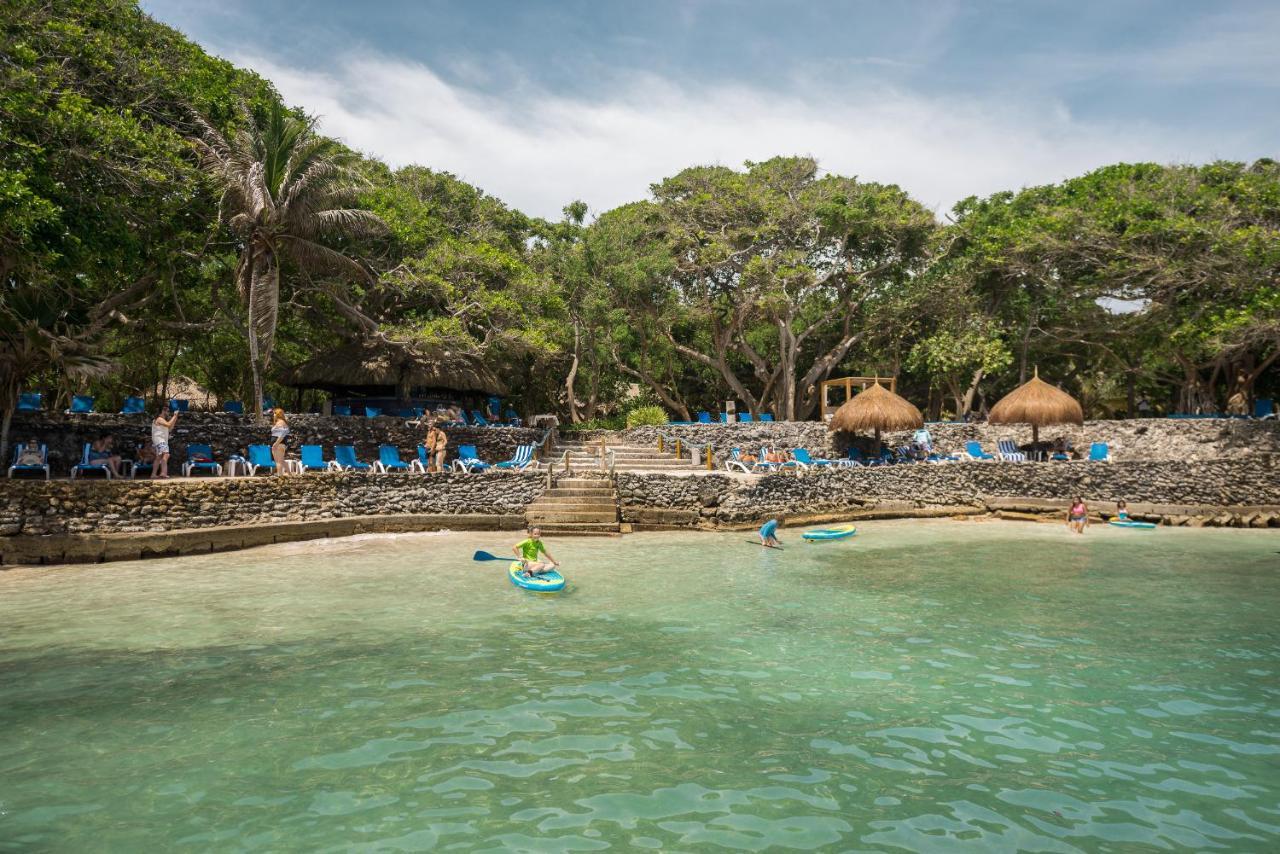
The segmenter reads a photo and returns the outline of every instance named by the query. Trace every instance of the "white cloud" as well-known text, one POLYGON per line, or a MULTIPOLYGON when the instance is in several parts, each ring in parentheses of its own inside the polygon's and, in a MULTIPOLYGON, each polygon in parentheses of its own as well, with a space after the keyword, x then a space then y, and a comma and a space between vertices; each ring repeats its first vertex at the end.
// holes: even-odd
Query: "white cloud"
POLYGON ((560 95, 525 84, 498 96, 452 85, 422 64, 371 54, 336 57, 328 72, 296 69, 251 56, 233 57, 274 81, 286 100, 320 116, 322 130, 395 166, 417 163, 452 172, 528 213, 557 218, 563 204, 581 197, 597 212, 646 196, 649 184, 693 164, 719 163, 732 166, 781 154, 811 154, 827 171, 901 185, 924 203, 943 212, 961 197, 1059 180, 1120 160, 1201 161, 1236 151, 1232 139, 1219 128, 1201 138, 1184 137, 1150 124, 1109 125, 1075 120, 1060 102, 1020 103, 1005 100, 923 95, 879 85, 786 93, 739 86, 684 84, 641 74, 617 83, 607 98, 582 99, 560 95))

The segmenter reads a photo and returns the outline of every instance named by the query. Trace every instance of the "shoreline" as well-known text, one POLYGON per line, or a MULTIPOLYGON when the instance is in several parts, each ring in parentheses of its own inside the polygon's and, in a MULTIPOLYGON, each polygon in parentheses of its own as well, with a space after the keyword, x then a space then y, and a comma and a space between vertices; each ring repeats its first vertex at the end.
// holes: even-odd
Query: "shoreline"
MULTIPOLYGON (((140 532, 47 534, 0 537, 0 571, 33 566, 58 567, 239 551, 269 545, 370 535, 459 531, 517 531, 527 525, 523 514, 417 514, 374 515, 140 532)), ((991 496, 970 504, 916 506, 902 501, 818 512, 785 514, 788 529, 821 523, 920 519, 966 521, 994 520, 1051 523, 1062 522, 1063 502, 1027 497, 991 496)), ((1137 520, 1157 522, 1161 527, 1228 527, 1280 531, 1280 505, 1188 505, 1130 502, 1130 515, 1137 520)), ((722 532, 755 530, 763 520, 723 522, 701 520, 695 524, 672 524, 657 522, 622 522, 620 534, 664 532, 722 532)), ((1090 517, 1095 524, 1105 523, 1112 514, 1095 512, 1090 517)))

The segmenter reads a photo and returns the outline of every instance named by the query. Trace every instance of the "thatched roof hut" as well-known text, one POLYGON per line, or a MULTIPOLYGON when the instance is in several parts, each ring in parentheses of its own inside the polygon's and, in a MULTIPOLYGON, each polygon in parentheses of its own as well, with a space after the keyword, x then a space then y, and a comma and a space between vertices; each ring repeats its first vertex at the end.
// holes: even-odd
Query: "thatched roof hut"
POLYGON ((1038 443, 1038 431, 1041 426, 1066 423, 1083 425, 1083 414, 1081 406, 1074 398, 1060 389, 1039 379, 1037 369, 1033 378, 1004 397, 991 409, 988 418, 989 423, 1006 424, 1031 424, 1033 431, 1033 443, 1038 443))
POLYGON ((412 345, 366 340, 317 356, 287 372, 283 378, 285 383, 293 387, 325 389, 334 392, 359 392, 363 394, 390 394, 407 399, 414 388, 505 395, 506 387, 485 364, 476 358, 447 351, 426 354, 412 345))
POLYGON ((882 430, 904 430, 923 426, 923 416, 918 408, 905 399, 880 385, 878 381, 870 387, 860 392, 842 405, 835 413, 828 425, 830 431, 860 432, 869 429, 873 430, 878 444, 882 430))

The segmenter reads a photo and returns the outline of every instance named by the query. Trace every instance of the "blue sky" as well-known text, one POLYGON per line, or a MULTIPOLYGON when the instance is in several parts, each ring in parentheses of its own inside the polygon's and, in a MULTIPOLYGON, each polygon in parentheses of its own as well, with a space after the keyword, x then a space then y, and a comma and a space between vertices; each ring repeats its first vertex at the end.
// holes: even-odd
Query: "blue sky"
POLYGON ((144 9, 217 53, 273 79, 287 100, 319 116, 323 130, 395 166, 415 162, 451 171, 530 213, 553 217, 571 199, 584 198, 596 212, 644 196, 650 183, 695 163, 739 164, 779 154, 812 154, 829 171, 901 185, 941 215, 960 197, 1058 180, 1119 159, 1188 162, 1280 155, 1280 2, 946 2, 734 2, 730 0, 648 0, 644 2, 495 2, 282 0, 141 0, 144 9))

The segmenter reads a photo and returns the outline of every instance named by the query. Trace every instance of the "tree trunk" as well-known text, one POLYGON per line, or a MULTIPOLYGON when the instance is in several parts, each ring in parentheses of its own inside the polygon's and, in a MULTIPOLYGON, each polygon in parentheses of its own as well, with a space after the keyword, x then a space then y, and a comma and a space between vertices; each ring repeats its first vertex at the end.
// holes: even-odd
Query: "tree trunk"
POLYGON ((9 439, 12 417, 16 408, 16 397, 11 397, 7 402, 5 406, 3 416, 0 420, 0 460, 7 462, 11 462, 9 455, 9 439))
POLYGON ((567 404, 571 423, 580 423, 581 419, 579 412, 574 390, 575 382, 580 360, 579 356, 580 338, 580 326, 576 320, 574 326, 574 349, 570 369, 564 382, 566 391, 567 404))

